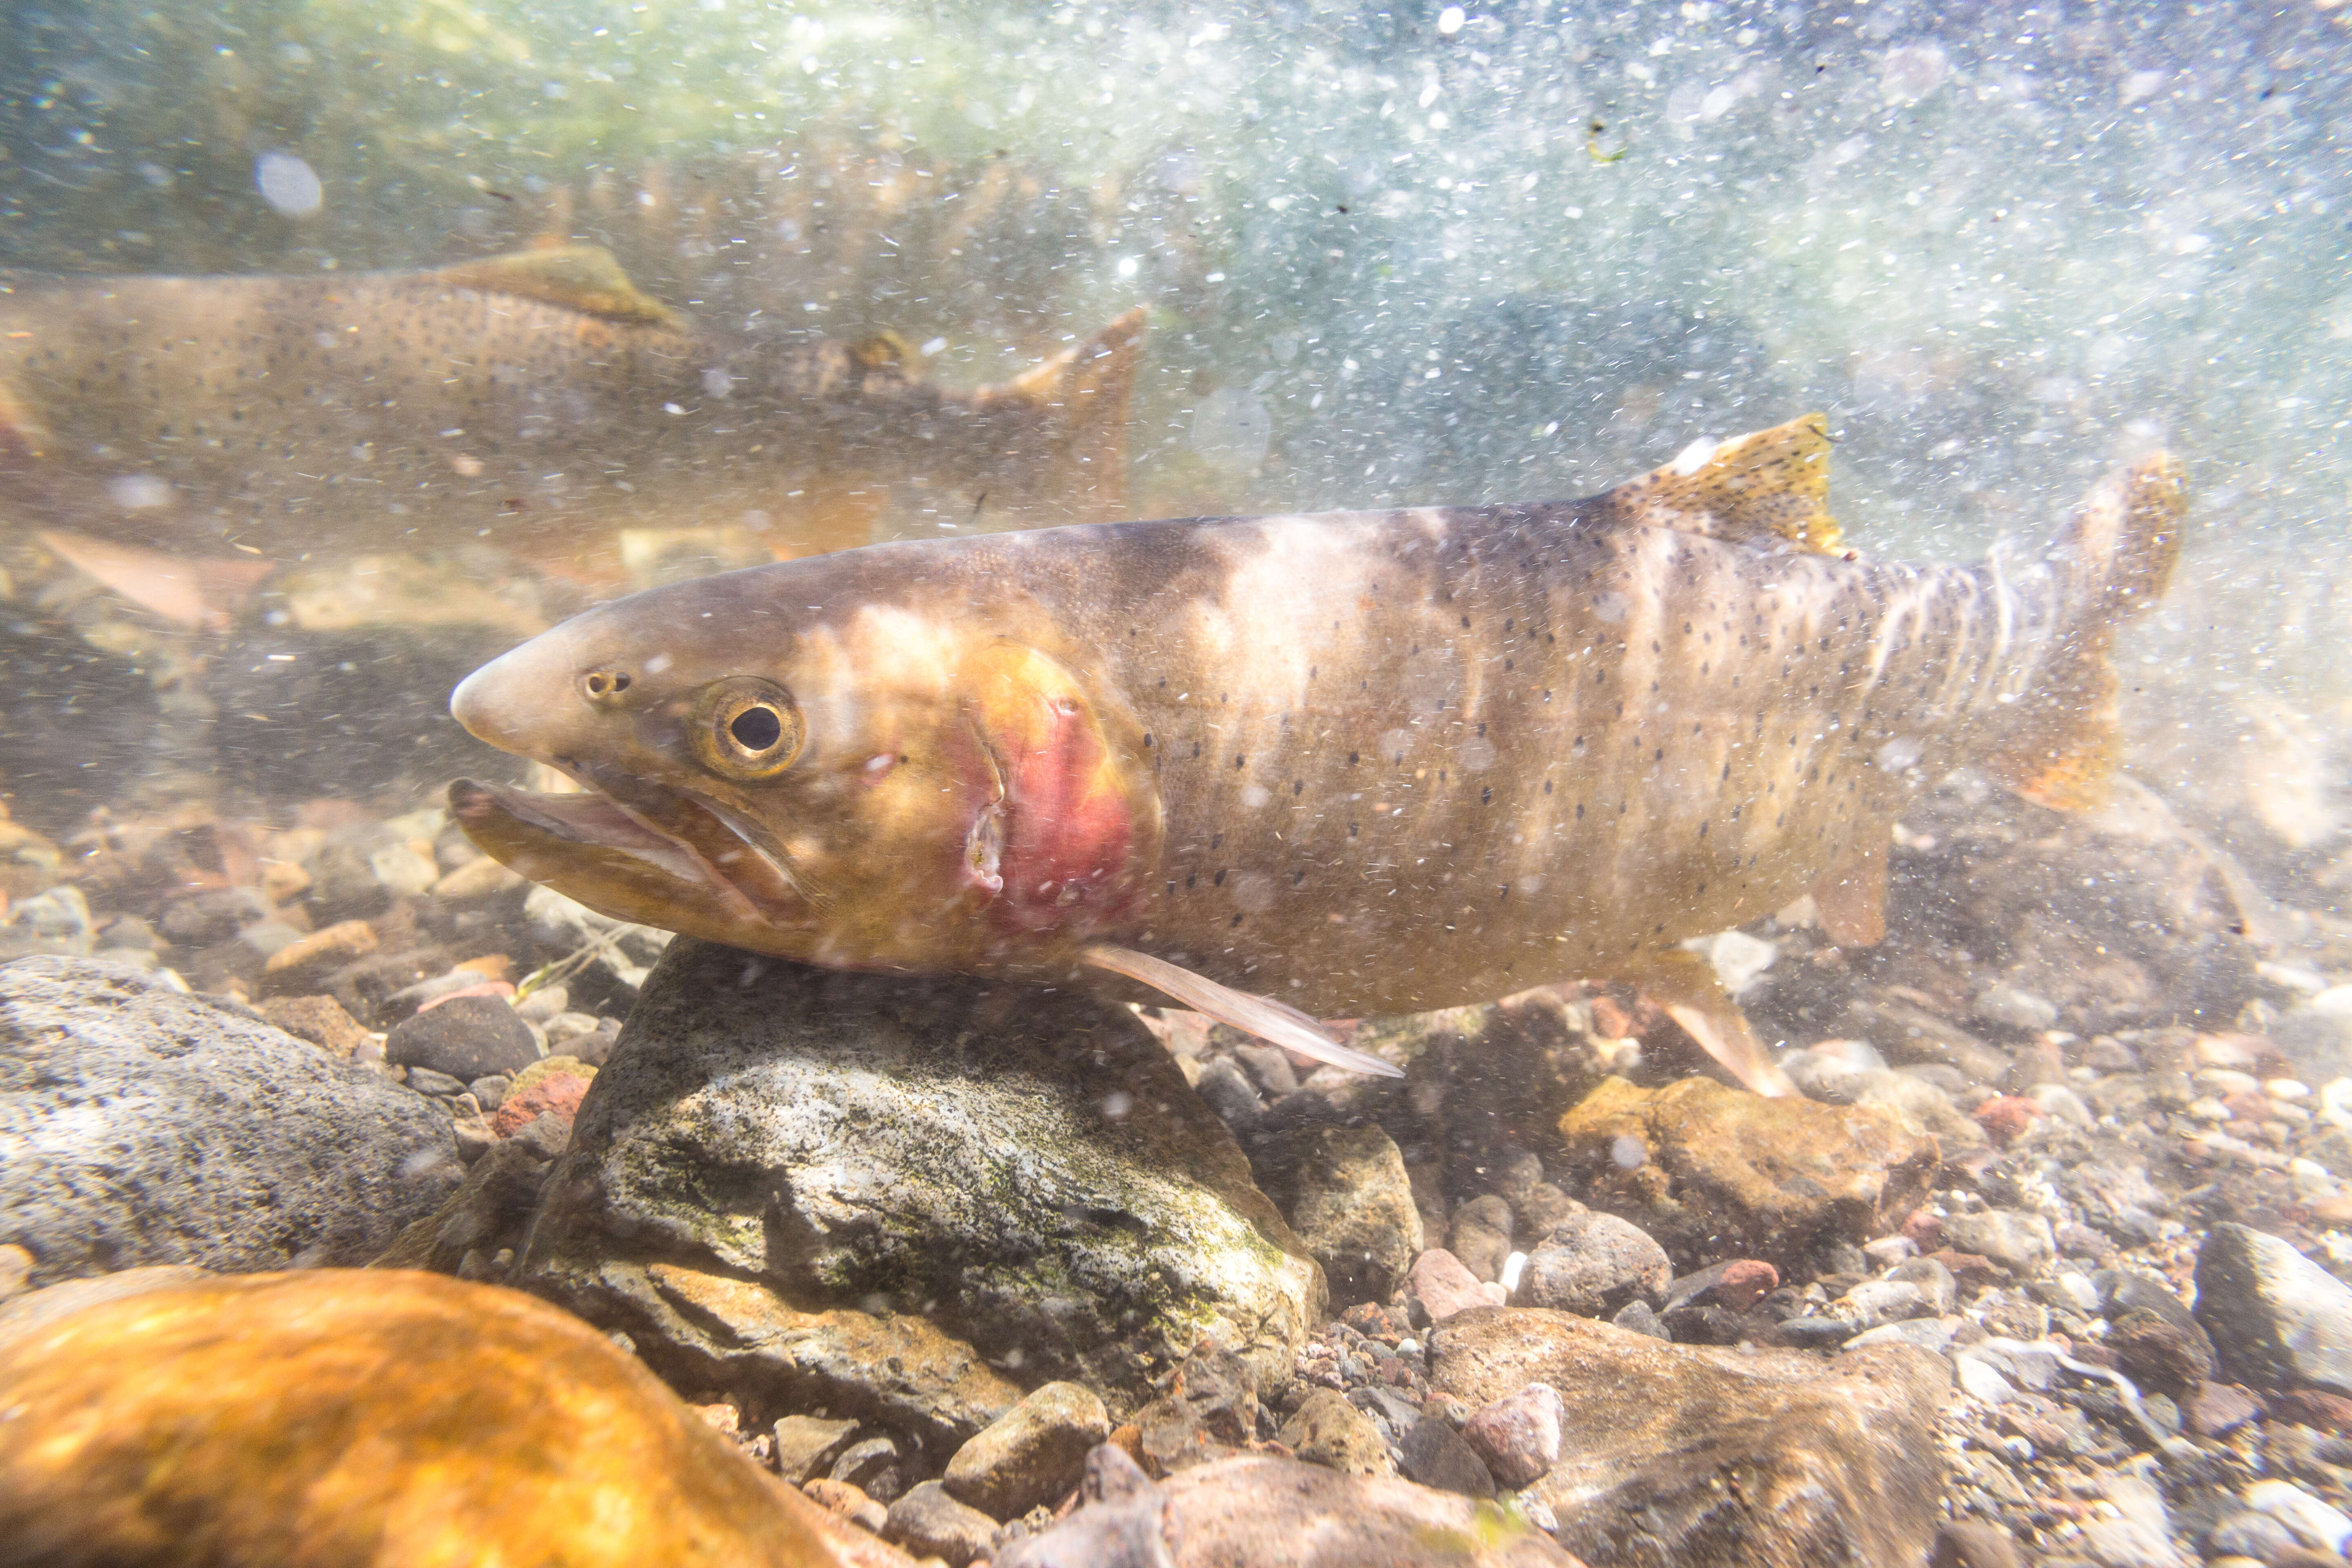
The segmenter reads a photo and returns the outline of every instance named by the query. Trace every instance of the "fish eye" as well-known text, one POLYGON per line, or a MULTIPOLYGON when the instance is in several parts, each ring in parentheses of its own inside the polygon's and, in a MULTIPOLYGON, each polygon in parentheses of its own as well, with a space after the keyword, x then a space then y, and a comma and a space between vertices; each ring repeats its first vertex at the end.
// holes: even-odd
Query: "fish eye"
POLYGON ((758 678, 738 677, 715 683, 700 696, 693 735, 698 758, 715 772, 740 780, 759 780, 772 777, 788 768, 800 752, 804 732, 798 710, 789 692, 779 684, 758 678))

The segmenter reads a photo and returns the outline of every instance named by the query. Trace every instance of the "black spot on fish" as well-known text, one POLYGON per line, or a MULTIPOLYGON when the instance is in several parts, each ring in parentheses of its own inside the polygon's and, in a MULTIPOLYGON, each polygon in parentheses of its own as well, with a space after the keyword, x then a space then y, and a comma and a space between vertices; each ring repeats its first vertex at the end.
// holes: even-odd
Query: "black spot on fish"
POLYGON ((1553 792, 1553 782, 1549 780, 1546 780, 1543 788, 1543 793, 1547 795, 1550 795, 1553 792))
POLYGON ((1294 796, 1296 797, 1303 794, 1303 781, 1294 780, 1294 796))
POLYGON ((1482 789, 1480 799, 1482 805, 1491 804, 1493 793, 1491 787, 1482 789))
POLYGON ((1213 834, 1210 847, 1213 851, 1222 847, 1222 831, 1213 834))
POLYGON ((1245 755, 1236 754, 1234 765, 1237 771, 1244 769, 1246 761, 1245 755))
POLYGON ((1348 764, 1351 766, 1357 765, 1359 762, 1359 755, 1357 752, 1351 751, 1348 756, 1348 764))

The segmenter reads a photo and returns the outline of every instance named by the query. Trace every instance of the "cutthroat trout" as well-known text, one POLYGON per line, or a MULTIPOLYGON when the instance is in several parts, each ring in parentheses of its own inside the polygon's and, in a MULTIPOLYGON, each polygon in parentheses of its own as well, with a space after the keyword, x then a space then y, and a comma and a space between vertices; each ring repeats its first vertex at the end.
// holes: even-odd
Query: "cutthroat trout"
POLYGON ((954 395, 919 380, 892 340, 780 345, 700 326, 636 289, 603 249, 574 245, 428 270, 329 277, 152 278, 13 284, 0 290, 0 503, 43 526, 58 552, 126 595, 185 620, 214 607, 153 555, 284 560, 340 538, 376 549, 489 541, 528 557, 580 567, 601 530, 751 521, 787 555, 868 543, 887 504, 899 524, 998 527, 1108 520, 1123 508, 1126 417, 1141 312, 1010 383, 954 395))
POLYGON ((1333 1044, 1307 1017, 1427 1010, 1572 978, 1635 980, 1747 1084, 1770 1093, 1788 1087, 1706 964, 1683 944, 1811 896, 1835 941, 1878 941, 1892 824, 1912 788, 1965 763, 2057 807, 2089 805, 2114 745, 2113 628, 2166 584, 2184 506, 2176 468, 2160 456, 2101 483, 2043 558, 1931 567, 1864 561, 1845 551, 1825 505, 1829 441, 1819 415, 1713 447, 1593 500, 1532 505, 1139 522, 897 544, 729 574, 618 600, 564 623, 478 670, 456 690, 452 710, 475 736, 566 772, 589 793, 541 796, 460 781, 452 810, 485 851, 604 912, 826 966, 1003 973, 1064 983, 1083 970, 1110 971, 1292 1048, 1370 1071, 1381 1064, 1333 1044))

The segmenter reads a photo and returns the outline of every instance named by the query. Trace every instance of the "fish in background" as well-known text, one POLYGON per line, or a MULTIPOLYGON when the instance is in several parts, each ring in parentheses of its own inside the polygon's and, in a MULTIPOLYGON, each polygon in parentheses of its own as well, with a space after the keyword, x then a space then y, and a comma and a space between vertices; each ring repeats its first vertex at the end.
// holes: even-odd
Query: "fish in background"
POLYGON ((1827 510, 1827 427, 1818 415, 1719 444, 1696 443, 1673 466, 1587 500, 1495 507, 1150 521, 898 543, 719 575, 616 600, 561 624, 469 676, 451 707, 473 735, 570 774, 587 793, 545 795, 459 781, 452 813, 485 852, 605 913, 834 968, 999 973, 1064 984, 1105 971, 1303 1053, 1367 1072, 1394 1070, 1328 1037, 1313 1018, 1421 1011, 1572 979, 1635 981, 1744 1083, 1770 1094, 1790 1086, 1689 942, 1811 898, 1835 942, 1880 940, 1892 826, 1917 788, 1964 763, 2058 809, 2095 805, 2116 747, 2115 629, 2165 588, 2185 504, 2176 466, 2159 455, 2099 484, 2045 556, 1927 567, 1859 559, 1827 510))
POLYGON ((636 289, 602 248, 563 245, 427 270, 327 276, 11 280, 0 289, 0 523, 31 525, 58 553, 127 596, 186 625, 216 624, 274 566, 321 548, 424 551, 484 543, 572 575, 619 577, 615 531, 732 525, 770 556, 821 553, 905 530, 990 529, 1110 519, 1123 508, 1127 409, 1139 352, 1139 310, 1012 381, 958 394, 921 381, 895 339, 784 344, 700 325, 636 289))

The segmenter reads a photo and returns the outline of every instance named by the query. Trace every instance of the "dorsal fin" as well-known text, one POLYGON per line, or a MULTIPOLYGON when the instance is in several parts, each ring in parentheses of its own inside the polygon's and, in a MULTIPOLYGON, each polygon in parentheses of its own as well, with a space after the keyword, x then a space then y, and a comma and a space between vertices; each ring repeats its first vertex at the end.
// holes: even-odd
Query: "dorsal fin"
POLYGON ((1842 531, 1826 507, 1830 443, 1823 414, 1812 413, 1780 426, 1713 443, 1696 442, 1671 465, 1607 492, 1601 499, 1615 521, 1754 543, 1780 542, 1784 547, 1823 554, 1842 552, 1842 531))
POLYGON ((574 244, 511 252, 438 268, 436 275, 457 286, 539 300, 619 322, 685 331, 688 324, 682 315, 636 288, 608 250, 594 245, 574 244))

